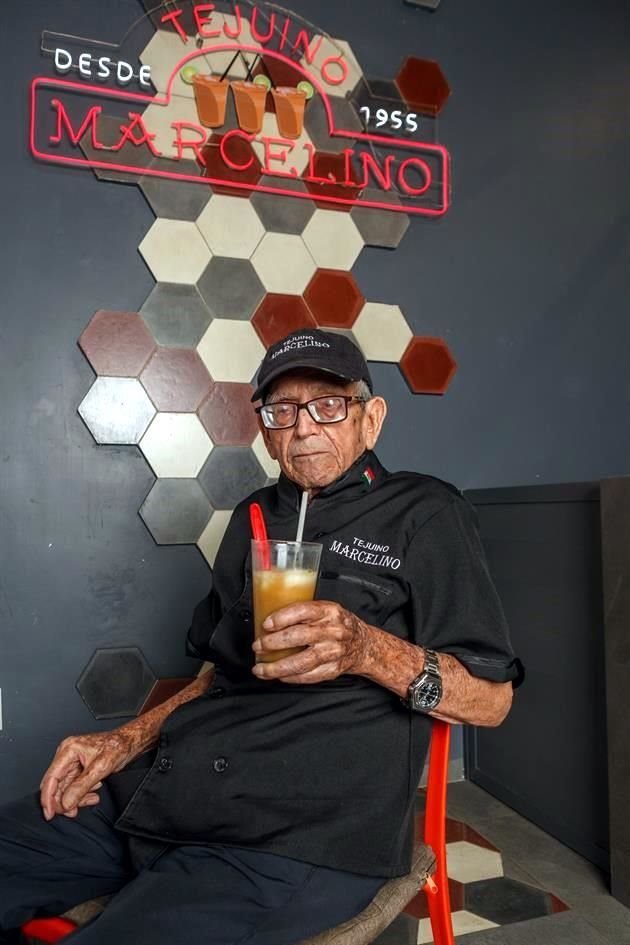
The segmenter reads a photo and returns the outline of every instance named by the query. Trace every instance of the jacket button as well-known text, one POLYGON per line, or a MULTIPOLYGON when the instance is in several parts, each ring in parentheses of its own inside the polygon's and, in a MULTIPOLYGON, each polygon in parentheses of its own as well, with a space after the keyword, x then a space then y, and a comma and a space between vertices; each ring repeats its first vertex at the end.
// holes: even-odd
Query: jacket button
POLYGON ((223 773, 227 769, 228 765, 228 760, 224 757, 218 757, 213 760, 212 766, 214 771, 217 773, 223 773))
POLYGON ((222 698, 225 694, 225 689, 219 686, 212 688, 209 692, 209 696, 212 698, 222 698))
POLYGON ((173 766, 173 760, 168 757, 164 756, 160 758, 158 767, 161 772, 166 772, 170 770, 173 766))

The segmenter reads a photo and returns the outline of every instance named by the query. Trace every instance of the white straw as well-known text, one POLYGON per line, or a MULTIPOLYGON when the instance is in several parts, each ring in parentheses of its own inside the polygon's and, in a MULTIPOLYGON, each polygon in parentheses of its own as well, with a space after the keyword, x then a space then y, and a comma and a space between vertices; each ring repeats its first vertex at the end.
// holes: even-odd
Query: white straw
POLYGON ((308 492, 303 490, 299 514, 296 538, 296 543, 301 543, 303 535, 308 498, 308 492))

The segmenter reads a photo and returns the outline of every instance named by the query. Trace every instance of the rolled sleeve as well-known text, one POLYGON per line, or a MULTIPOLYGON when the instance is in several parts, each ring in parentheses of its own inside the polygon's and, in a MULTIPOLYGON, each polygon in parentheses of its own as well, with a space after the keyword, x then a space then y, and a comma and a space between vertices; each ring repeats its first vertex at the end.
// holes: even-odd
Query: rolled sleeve
POLYGON ((500 600, 491 578, 478 530, 475 511, 464 497, 455 497, 419 529, 412 541, 413 559, 416 575, 412 588, 414 638, 418 645, 454 655, 472 675, 496 682, 512 682, 516 688, 524 678, 524 668, 512 649, 508 626, 500 600))

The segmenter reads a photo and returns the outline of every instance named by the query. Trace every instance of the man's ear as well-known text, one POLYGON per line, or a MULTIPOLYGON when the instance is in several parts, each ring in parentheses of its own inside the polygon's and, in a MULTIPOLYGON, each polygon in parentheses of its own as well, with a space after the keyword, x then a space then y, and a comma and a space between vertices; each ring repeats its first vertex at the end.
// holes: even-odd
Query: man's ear
POLYGON ((269 430, 264 425, 259 414, 257 415, 258 425, 260 430, 267 450, 270 456, 273 460, 277 460, 278 456, 277 452, 273 445, 269 430))
POLYGON ((387 413, 387 406, 386 401, 381 397, 377 396, 372 398, 365 404, 363 421, 364 427, 364 434, 367 448, 372 450, 378 439, 384 421, 387 413))

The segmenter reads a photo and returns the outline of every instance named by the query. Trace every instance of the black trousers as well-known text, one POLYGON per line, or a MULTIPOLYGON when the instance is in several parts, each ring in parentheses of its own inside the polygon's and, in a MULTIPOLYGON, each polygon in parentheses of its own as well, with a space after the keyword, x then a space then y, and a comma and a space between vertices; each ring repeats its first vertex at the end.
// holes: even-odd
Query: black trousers
POLYGON ((99 806, 82 809, 75 820, 60 816, 46 823, 36 794, 0 808, 0 942, 14 942, 12 930, 34 916, 59 914, 83 901, 108 894, 114 894, 102 915, 70 936, 72 945, 219 945, 293 945, 301 939, 347 920, 365 907, 385 880, 324 868, 264 852, 221 845, 194 846, 190 845, 168 846, 140 866, 130 858, 127 837, 112 826, 119 811, 105 783, 99 806))

